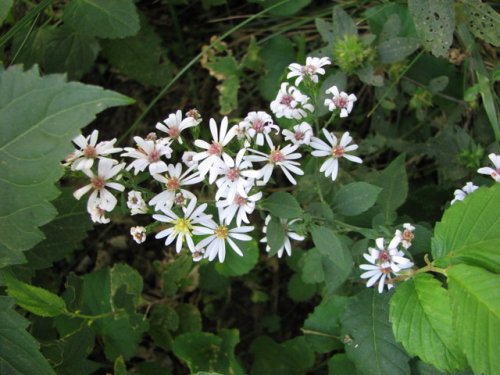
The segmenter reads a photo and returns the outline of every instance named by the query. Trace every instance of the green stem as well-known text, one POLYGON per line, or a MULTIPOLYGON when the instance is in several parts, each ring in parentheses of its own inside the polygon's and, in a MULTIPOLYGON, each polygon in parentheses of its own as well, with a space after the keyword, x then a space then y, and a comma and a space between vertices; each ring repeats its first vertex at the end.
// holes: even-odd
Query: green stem
MULTIPOLYGON (((150 103, 144 111, 118 140, 120 144, 129 134, 135 130, 135 129, 154 106, 167 92, 174 83, 178 80, 196 63, 201 59, 203 52, 200 52, 187 64, 181 70, 160 92, 150 103)), ((218 43, 219 43, 230 35, 243 27, 255 19, 275 8, 291 0, 283 0, 248 18, 237 25, 209 44, 209 49, 218 43)))
POLYGON ((4 35, 0 37, 0 48, 6 43, 18 32, 28 24, 44 10, 48 6, 54 1, 52 0, 44 0, 36 6, 25 16, 19 21, 8 31, 4 35))
POLYGON ((65 315, 75 318, 79 318, 84 319, 91 320, 91 321, 103 318, 110 317, 114 316, 115 312, 110 312, 96 315, 92 315, 82 314, 75 312, 65 311, 65 315))

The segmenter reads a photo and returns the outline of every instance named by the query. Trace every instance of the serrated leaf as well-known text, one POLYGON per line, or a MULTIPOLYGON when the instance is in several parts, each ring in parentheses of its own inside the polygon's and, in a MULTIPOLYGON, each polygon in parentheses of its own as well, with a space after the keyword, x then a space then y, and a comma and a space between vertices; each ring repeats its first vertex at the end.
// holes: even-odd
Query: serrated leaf
POLYGON ((480 266, 498 273, 500 269, 500 216, 497 211, 500 206, 500 185, 496 184, 490 188, 482 187, 470 194, 466 199, 451 206, 446 210, 441 221, 436 225, 432 242, 432 256, 442 265, 458 261, 480 266))
POLYGON ((44 240, 25 253, 28 263, 29 268, 36 270, 46 268, 51 266, 53 262, 60 260, 81 246, 81 241, 86 237, 87 233, 92 227, 86 207, 86 200, 77 200, 73 198, 73 188, 61 188, 62 194, 52 202, 58 212, 58 216, 52 221, 41 228, 45 236, 44 240))
POLYGON ((305 321, 302 331, 308 341, 316 352, 321 353, 325 353, 339 348, 340 338, 340 321, 349 298, 341 296, 334 296, 332 297, 323 299, 320 304, 316 306, 314 310, 305 321))
POLYGON ((231 250, 227 251, 224 263, 217 263, 215 266, 216 270, 222 275, 227 276, 241 276, 251 271, 258 261, 259 253, 259 249, 256 240, 246 241, 239 241, 235 241, 243 253, 243 258, 231 250))
POLYGON ((225 56, 223 57, 216 57, 213 61, 206 64, 206 68, 210 70, 210 74, 216 77, 221 82, 217 87, 219 94, 220 113, 224 115, 229 113, 238 107, 238 92, 240 85, 238 64, 233 56, 225 56))
POLYGON ((166 49, 162 45, 162 41, 159 35, 155 31, 153 27, 147 23, 146 17, 142 16, 140 18, 141 26, 140 30, 136 35, 122 39, 103 40, 101 43, 103 49, 102 54, 110 63, 114 67, 127 76, 146 85, 159 86, 164 86, 173 77, 171 63, 169 62, 166 49))
POLYGON ((378 197, 377 201, 383 209, 384 216, 386 223, 390 220, 391 214, 400 206, 405 202, 408 192, 408 183, 405 165, 405 155, 403 154, 392 161, 379 175, 374 182, 374 184, 382 188, 382 192, 378 197))
POLYGON ((360 371, 367 374, 380 375, 391 374, 410 374, 409 359, 410 359, 400 344, 395 341, 389 321, 389 293, 379 294, 373 289, 366 289, 351 300, 346 309, 342 321, 342 336, 346 345, 346 353, 360 371))
POLYGON ((48 362, 39 352, 39 343, 26 331, 29 321, 20 315, 13 309, 14 303, 14 299, 0 295, 0 367, 2 374, 28 374, 51 375, 55 374, 48 362))
POLYGON ((255 357, 250 374, 255 375, 268 374, 279 375, 301 375, 306 373, 314 364, 314 353, 309 346, 305 338, 300 336, 284 342, 280 344, 275 342, 270 338, 266 336, 260 336, 251 343, 250 351, 255 357))
POLYGON ((330 292, 342 284, 351 272, 353 265, 353 261, 351 253, 346 248, 332 229, 322 226, 313 226, 311 229, 311 233, 314 244, 318 250, 328 261, 322 260, 323 270, 325 277, 325 281, 327 288, 330 292))
POLYGON ((346 35, 353 35, 357 36, 358 34, 356 26, 353 20, 345 10, 339 5, 338 5, 333 8, 332 21, 332 32, 334 39, 342 39, 346 35))
POLYGON ((26 262, 22 252, 32 247, 44 238, 38 227, 52 220, 56 215, 56 210, 49 201, 57 197, 59 193, 54 184, 64 173, 60 163, 72 150, 71 139, 78 134, 78 130, 92 121, 97 113, 111 106, 130 104, 131 99, 116 93, 97 87, 74 82, 67 83, 62 75, 52 75, 40 78, 37 68, 23 73, 21 66, 13 66, 6 70, 0 70, 0 121, 3 125, 0 131, 0 189, 3 194, 3 202, 0 208, 0 267, 26 262))
POLYGON ((53 317, 66 313, 66 305, 63 299, 51 292, 42 288, 30 285, 18 280, 9 273, 3 273, 2 279, 6 286, 8 295, 15 298, 17 304, 26 310, 40 316, 49 317, 53 317))
POLYGON ((454 328, 457 335, 457 343, 461 346, 474 373, 492 375, 500 373, 500 361, 498 361, 498 349, 500 345, 500 288, 500 275, 491 273, 483 269, 466 265, 458 265, 448 269, 448 280, 454 328))
POLYGON ((411 54, 419 47, 420 43, 416 38, 398 37, 394 37, 380 43, 377 48, 378 53, 380 62, 385 64, 397 62, 402 60, 411 54))
POLYGON ((280 218, 289 219, 296 218, 301 216, 303 211, 296 199, 290 194, 285 192, 275 192, 268 198, 263 202, 263 208, 267 209, 273 216, 280 218))
POLYGON ((235 347, 239 341, 239 334, 237 330, 222 330, 217 336, 211 333, 201 332, 187 333, 177 336, 173 345, 173 351, 176 356, 186 362, 191 372, 194 373, 201 371, 216 372, 226 374, 244 374, 243 370, 236 359, 234 352, 235 347))
POLYGON ((461 351, 452 325, 451 308, 448 292, 442 287, 440 282, 429 274, 419 274, 414 278, 398 285, 390 303, 390 319, 395 337, 401 342, 410 355, 419 357, 442 371, 450 372, 465 368, 467 363, 461 351))
POLYGON ((133 0, 71 0, 64 10, 63 21, 83 34, 103 38, 121 38, 136 35, 140 28, 139 17, 133 0))
POLYGON ((475 36, 488 42, 499 48, 500 44, 500 15, 489 5, 479 0, 462 0, 463 14, 466 19, 469 28, 475 36))
POLYGON ((453 35, 455 28, 455 13, 453 7, 453 1, 449 0, 408 0, 408 7, 416 28, 424 47, 431 51, 434 56, 438 57, 446 55, 453 41, 453 35))
POLYGON ((362 213, 366 211, 374 205, 379 194, 382 190, 380 187, 369 184, 365 182, 355 182, 342 186, 336 194, 334 200, 334 210, 341 214, 348 216, 354 216, 362 213))

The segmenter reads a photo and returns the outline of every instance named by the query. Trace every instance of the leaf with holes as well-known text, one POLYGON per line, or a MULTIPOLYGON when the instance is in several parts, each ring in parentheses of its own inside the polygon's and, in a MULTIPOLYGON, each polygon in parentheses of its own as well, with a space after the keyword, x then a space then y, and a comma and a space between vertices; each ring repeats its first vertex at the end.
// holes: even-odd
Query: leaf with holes
POLYGON ((448 272, 448 280, 454 328, 457 335, 457 342, 462 348, 475 374, 489 374, 494 375, 500 373, 500 362, 498 358, 498 349, 500 345, 500 275, 491 273, 483 269, 462 264, 450 268, 448 272))
POLYGON ((409 0, 408 3, 409 10, 415 24, 419 36, 425 48, 432 52, 435 57, 446 56, 446 55, 453 41, 453 35, 455 28, 455 14, 452 0, 409 0))
POLYGON ((450 372, 465 368, 467 364, 466 360, 462 353, 452 326, 451 307, 448 291, 441 287, 441 283, 430 275, 425 273, 417 275, 414 279, 399 284, 390 302, 390 317, 394 334, 397 340, 401 342, 409 354, 418 356, 426 362, 430 363, 440 370, 450 372))
POLYGON ((71 139, 75 137, 80 129, 92 121, 96 114, 109 107, 133 103, 131 99, 117 93, 94 86, 74 82, 66 83, 64 75, 52 75, 41 77, 37 68, 24 72, 20 66, 13 66, 6 70, 0 70, 0 122, 3 126, 0 131, 0 190, 4 194, 0 210, 0 267, 26 262, 22 252, 32 247, 44 238, 43 233, 37 228, 51 221, 56 215, 56 210, 49 202, 58 196, 60 191, 53 185, 63 174, 63 169, 60 163, 72 150, 71 139))
POLYGON ((489 5, 479 0, 462 0, 463 14, 470 29, 475 36, 484 40, 498 47, 500 46, 500 15, 489 5))
POLYGON ((342 326, 341 332, 346 344, 345 350, 348 357, 362 373, 374 375, 397 374, 410 375, 409 358, 400 344, 396 342, 389 321, 389 293, 379 294, 373 289, 366 289, 350 301, 346 309, 341 322, 342 326))
POLYGON ((463 262, 483 267, 494 272, 500 272, 500 216, 497 211, 500 206, 500 185, 496 184, 488 188, 482 187, 470 194, 465 200, 455 203, 446 210, 441 221, 436 224, 432 245, 432 254, 438 265, 443 267, 451 263, 463 262))

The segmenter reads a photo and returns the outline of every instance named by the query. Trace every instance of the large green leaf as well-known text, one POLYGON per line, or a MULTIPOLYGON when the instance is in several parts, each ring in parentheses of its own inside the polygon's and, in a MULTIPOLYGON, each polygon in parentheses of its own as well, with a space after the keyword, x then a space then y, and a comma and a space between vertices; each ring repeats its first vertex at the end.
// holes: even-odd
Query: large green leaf
POLYGON ((500 272, 500 216, 498 210, 500 206, 500 185, 496 184, 490 188, 483 187, 477 190, 463 201, 454 204, 446 210, 441 221, 437 223, 432 241, 432 254, 435 259, 444 258, 439 260, 437 264, 446 264, 459 261, 481 266, 495 272, 500 272))
POLYGON ((9 13, 11 8, 13 4, 13 0, 5 0, 0 3, 0 27, 9 13))
POLYGON ((275 192, 268 198, 263 202, 263 207, 268 210, 274 216, 287 219, 300 217, 302 213, 302 209, 297 201, 291 194, 284 192, 275 192))
POLYGON ((455 14, 452 0, 408 0, 408 6, 416 27, 418 33, 424 46, 436 56, 445 56, 453 41, 453 35, 455 28, 455 14))
POLYGON ((378 53, 380 62, 385 64, 397 62, 402 60, 415 51, 419 46, 419 42, 416 38, 398 37, 394 37, 380 43, 377 48, 378 53))
POLYGON ((39 352, 39 343, 29 334, 25 330, 29 323, 25 318, 20 315, 13 309, 14 303, 14 299, 0 295, 0 373, 5 374, 29 374, 50 375, 55 374, 46 360, 39 352))
POLYGON ((234 352, 235 347, 239 341, 239 334, 237 330, 222 330, 217 336, 211 333, 199 332, 186 333, 178 336, 174 341, 173 350, 174 354, 181 359, 186 362, 192 374, 201 371, 205 371, 237 375, 244 374, 243 370, 236 359, 234 352))
POLYGON ((340 188, 335 196, 334 203, 334 207, 335 211, 343 215, 352 216, 360 214, 366 211, 374 205, 378 196, 382 189, 380 187, 369 184, 365 182, 354 182, 340 188))
POLYGON ((392 161, 379 175, 373 183, 383 189, 381 193, 378 197, 377 203, 380 204, 383 209, 384 217, 386 222, 389 221, 392 213, 405 202, 408 192, 408 183, 405 165, 405 156, 404 153, 392 161))
POLYGON ((475 374, 495 375, 500 373, 500 362, 498 358, 498 348, 500 348, 500 275, 491 273, 483 269, 462 264, 450 268, 448 272, 448 279, 454 328, 458 338, 457 342, 462 348, 475 374))
POLYGON ((366 289, 351 300, 347 307, 342 320, 342 336, 346 345, 346 353, 360 371, 366 374, 376 375, 395 374, 410 374, 409 359, 410 359, 400 344, 395 341, 389 320, 389 293, 379 294, 374 289, 366 289))
POLYGON ((217 263, 215 266, 216 270, 222 275, 227 276, 240 276, 249 272, 257 263, 259 255, 259 249, 256 240, 252 240, 250 241, 236 241, 238 245, 243 253, 243 257, 242 257, 235 253, 232 249, 228 248, 226 253, 226 257, 224 263, 217 263))
POLYGON ((58 212, 57 217, 52 221, 41 228, 45 236, 44 240, 25 253, 30 269, 43 269, 51 266, 53 262, 60 260, 81 246, 81 242, 86 236, 88 231, 93 227, 87 211, 85 200, 77 200, 73 198, 73 188, 62 188, 62 193, 53 203, 58 212))
POLYGON ((428 274, 419 274, 414 278, 398 286, 391 300, 390 318, 396 339, 401 342, 409 354, 418 356, 423 360, 433 365, 440 370, 449 372, 465 368, 467 363, 461 351, 454 331, 452 327, 451 307, 448 292, 442 287, 440 282, 428 274))
POLYGON ((141 17, 141 28, 138 34, 127 38, 122 39, 104 40, 101 42, 103 49, 102 53, 109 62, 122 73, 146 85, 163 86, 172 78, 172 67, 167 57, 167 51, 162 45, 161 38, 147 22, 146 17, 141 17))
POLYGON ((64 10, 63 20, 69 25, 80 32, 85 35, 103 38, 122 38, 135 35, 139 30, 140 26, 138 14, 133 0, 71 0, 64 10))
POLYGON ((7 292, 11 297, 15 298, 18 305, 31 312, 39 316, 52 317, 63 314, 67 311, 65 302, 62 298, 51 292, 42 288, 30 285, 18 280, 8 273, 2 274, 2 279, 7 287, 7 292))
POLYGON ((49 203, 60 193, 53 184, 64 174, 60 161, 72 151, 71 139, 78 134, 78 130, 92 121, 97 113, 111 106, 130 104, 131 99, 116 93, 97 87, 74 82, 66 83, 63 75, 40 76, 37 68, 24 72, 20 66, 13 66, 6 70, 0 70, 0 162, 0 189, 4 195, 0 208, 0 267, 26 262, 22 252, 32 247, 45 237, 38 227, 52 220, 56 215, 56 209, 49 203))
POLYGON ((462 0, 463 14, 466 19, 469 28, 475 36, 484 40, 498 47, 500 46, 500 15, 489 5, 479 0, 462 0))

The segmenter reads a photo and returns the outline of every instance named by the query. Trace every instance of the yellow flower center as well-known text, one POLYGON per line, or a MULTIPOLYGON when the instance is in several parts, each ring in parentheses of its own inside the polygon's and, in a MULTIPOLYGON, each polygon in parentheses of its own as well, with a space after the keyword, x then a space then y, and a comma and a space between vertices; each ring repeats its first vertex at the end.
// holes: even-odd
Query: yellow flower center
POLYGON ((174 230, 176 234, 183 233, 189 235, 191 234, 192 227, 191 222, 189 219, 183 218, 179 218, 174 221, 173 222, 174 226, 174 230))
POLYGON ((216 228, 214 233, 218 239, 225 239, 228 237, 229 233, 229 229, 225 226, 221 225, 216 228))

